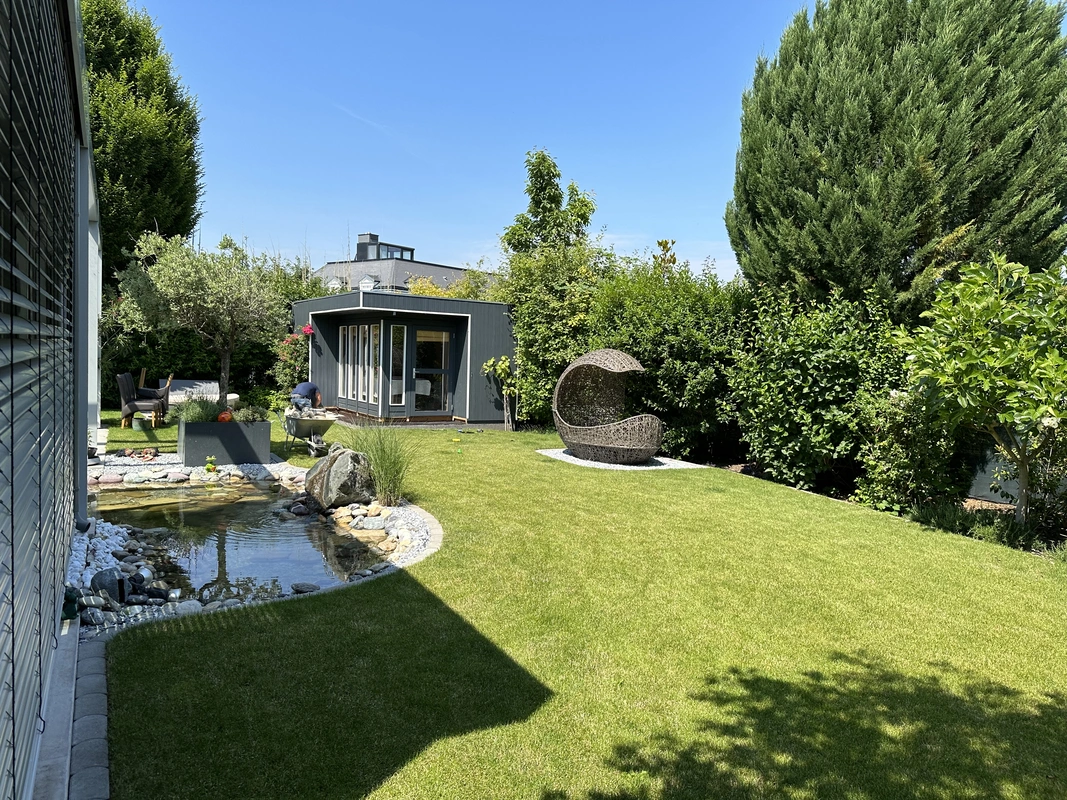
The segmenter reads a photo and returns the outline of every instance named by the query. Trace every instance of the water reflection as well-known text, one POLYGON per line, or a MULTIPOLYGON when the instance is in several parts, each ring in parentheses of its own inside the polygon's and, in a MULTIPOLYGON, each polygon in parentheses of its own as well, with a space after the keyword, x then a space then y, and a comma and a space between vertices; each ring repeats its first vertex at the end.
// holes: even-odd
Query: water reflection
POLYGON ((142 528, 159 550, 151 560, 158 579, 166 581, 171 588, 181 588, 183 597, 193 597, 204 603, 232 598, 259 599, 277 596, 289 590, 293 582, 312 582, 324 587, 346 582, 351 576, 379 561, 362 542, 334 533, 334 527, 315 518, 279 519, 285 501, 262 487, 243 485, 230 487, 178 487, 167 489, 101 492, 93 513, 109 522, 142 528))

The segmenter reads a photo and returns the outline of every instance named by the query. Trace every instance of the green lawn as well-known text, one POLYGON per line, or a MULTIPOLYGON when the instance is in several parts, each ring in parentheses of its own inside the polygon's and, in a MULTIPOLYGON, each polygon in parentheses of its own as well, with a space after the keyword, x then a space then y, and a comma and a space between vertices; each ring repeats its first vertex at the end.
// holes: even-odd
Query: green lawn
POLYGON ((317 597, 129 630, 107 648, 113 798, 538 798, 542 800, 679 800, 683 798, 1064 798, 1067 791, 1067 567, 1014 550, 933 531, 894 517, 723 471, 613 472, 580 468, 539 456, 535 449, 560 445, 556 436, 489 432, 453 442, 448 431, 417 431, 422 453, 413 475, 414 499, 439 518, 446 532, 443 550, 405 573, 317 597))

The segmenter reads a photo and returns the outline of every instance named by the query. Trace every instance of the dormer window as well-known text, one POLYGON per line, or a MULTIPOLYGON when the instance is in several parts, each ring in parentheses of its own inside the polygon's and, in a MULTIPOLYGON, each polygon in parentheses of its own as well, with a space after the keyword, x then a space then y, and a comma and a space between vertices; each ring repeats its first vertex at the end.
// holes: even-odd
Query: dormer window
POLYGON ((375 277, 368 275, 362 278, 359 283, 359 291, 370 291, 374 290, 377 284, 377 281, 375 277))

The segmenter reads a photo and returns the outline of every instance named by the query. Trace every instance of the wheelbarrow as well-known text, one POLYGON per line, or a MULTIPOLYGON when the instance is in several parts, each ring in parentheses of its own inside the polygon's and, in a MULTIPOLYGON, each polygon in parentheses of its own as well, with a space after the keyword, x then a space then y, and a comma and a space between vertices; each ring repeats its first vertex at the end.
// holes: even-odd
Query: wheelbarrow
POLYGON ((313 456, 321 454, 320 450, 323 446, 322 437, 340 417, 327 413, 319 416, 307 417, 288 416, 276 411, 286 435, 286 441, 287 453, 291 452, 292 446, 299 440, 304 442, 308 445, 309 455, 313 456))

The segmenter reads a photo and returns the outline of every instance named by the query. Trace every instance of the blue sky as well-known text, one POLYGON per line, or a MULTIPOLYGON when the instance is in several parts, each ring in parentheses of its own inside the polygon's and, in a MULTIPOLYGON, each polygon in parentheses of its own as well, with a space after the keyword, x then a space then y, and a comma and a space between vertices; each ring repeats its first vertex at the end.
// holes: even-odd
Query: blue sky
POLYGON ((711 256, 720 275, 733 275, 735 264, 722 221, 732 191, 742 92, 749 86, 758 54, 774 55, 782 32, 804 1, 615 3, 603 2, 390 2, 232 3, 215 0, 145 0, 184 84, 197 96, 201 112, 205 193, 199 238, 204 247, 214 246, 224 233, 247 238, 253 248, 290 257, 307 254, 315 266, 344 257, 348 239, 371 230, 389 242, 413 246, 419 259, 448 264, 500 261, 499 234, 526 207, 524 157, 528 149, 547 148, 568 181, 594 194, 598 208, 591 227, 622 253, 644 250, 661 238, 677 239, 677 253, 697 266, 711 256))

